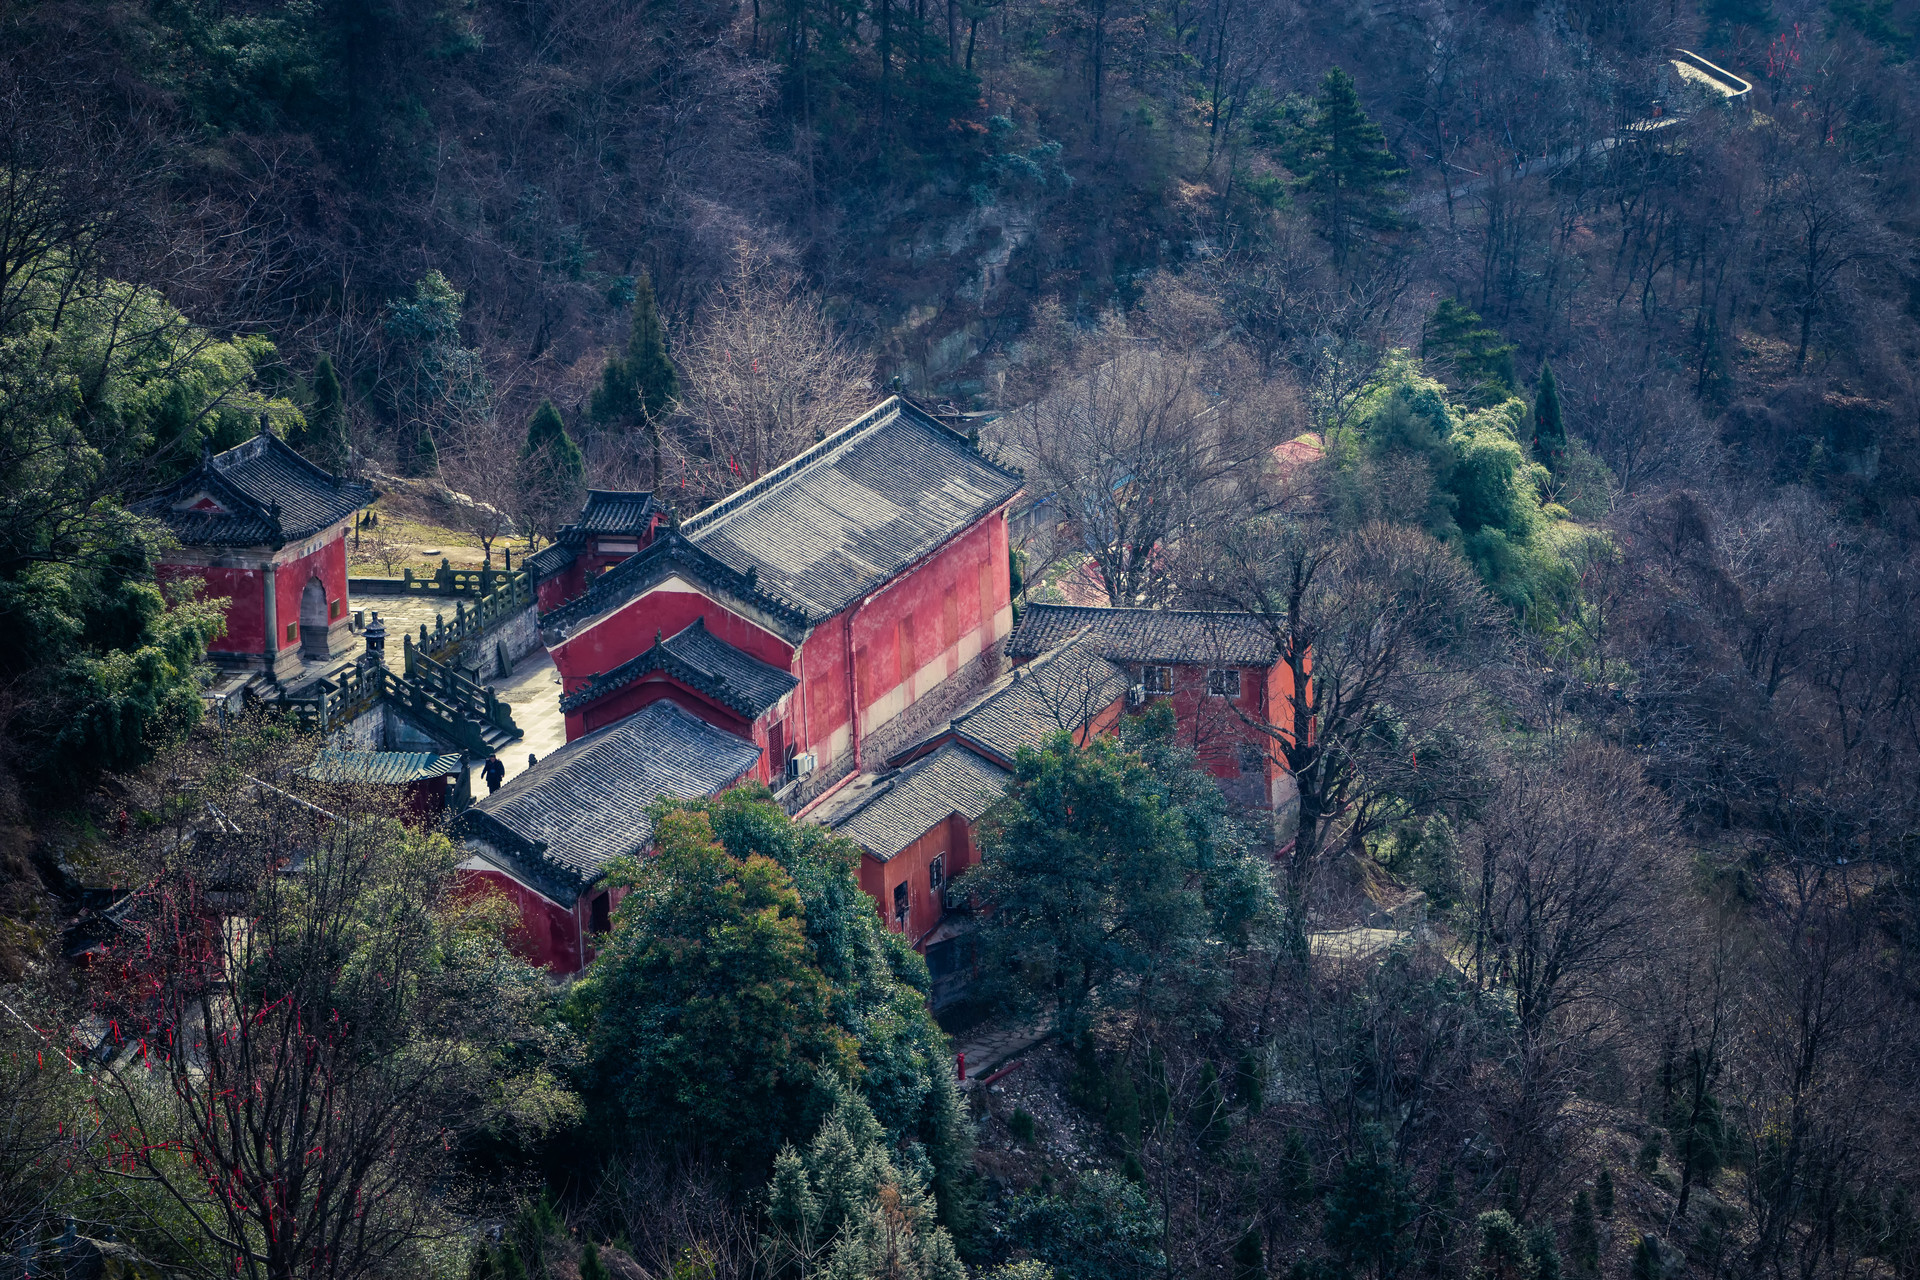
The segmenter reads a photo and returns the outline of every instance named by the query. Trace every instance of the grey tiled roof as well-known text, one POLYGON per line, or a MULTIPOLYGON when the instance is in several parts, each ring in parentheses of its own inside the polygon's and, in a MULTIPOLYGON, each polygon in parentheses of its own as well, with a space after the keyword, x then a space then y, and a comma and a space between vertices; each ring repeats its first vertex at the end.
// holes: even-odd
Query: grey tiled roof
POLYGON ((584 533, 643 533, 649 526, 653 513, 653 496, 651 491, 623 491, 589 490, 577 527, 584 533))
POLYGON ((1022 747, 1039 747, 1057 732, 1076 732, 1125 694, 1131 682, 1126 672, 1099 654, 1089 637, 1074 637, 1054 651, 1001 677, 942 729, 1010 765, 1022 747))
POLYGON ((564 571, 573 564, 580 550, 580 544, 577 539, 569 541, 563 538, 524 558, 520 567, 538 581, 542 581, 564 571))
POLYGON ((951 743, 875 784, 861 800, 827 819, 834 830, 855 840, 880 862, 890 859, 942 820, 956 812, 975 822, 1004 792, 1012 773, 962 747, 951 743))
POLYGON ((531 882, 551 894, 584 889, 618 856, 641 853, 650 845, 654 824, 646 810, 661 796, 690 799, 717 793, 744 776, 759 759, 759 747, 704 722, 670 702, 662 701, 557 749, 467 810, 461 821, 464 832, 516 860, 531 882))
POLYGON ((309 462, 273 435, 264 433, 232 449, 206 459, 162 492, 138 505, 135 510, 163 521, 183 544, 239 546, 279 544, 309 536, 351 515, 374 499, 374 491, 365 484, 334 476, 309 462), (214 512, 183 509, 203 492, 225 510, 214 512))
POLYGON ((788 672, 761 661, 713 636, 702 617, 669 639, 656 638, 652 647, 561 699, 561 709, 568 712, 591 703, 655 670, 661 671, 731 707, 751 721, 797 686, 799 681, 788 672))
POLYGON ((961 436, 895 396, 800 456, 683 523, 680 531, 706 552, 741 572, 756 571, 760 589, 794 603, 816 621, 831 615, 1018 493, 1020 476, 990 461, 961 436))
POLYGON ((399 785, 459 773, 463 767, 461 755, 428 752, 346 751, 324 748, 313 764, 302 771, 307 776, 321 782, 399 785))
POLYGON ((1034 604, 1027 606, 1008 642, 1007 652, 1019 660, 1051 651, 1085 629, 1102 654, 1113 661, 1179 664, 1222 663, 1251 666, 1269 666, 1277 656, 1273 639, 1257 617, 1250 614, 1063 606, 1034 604))

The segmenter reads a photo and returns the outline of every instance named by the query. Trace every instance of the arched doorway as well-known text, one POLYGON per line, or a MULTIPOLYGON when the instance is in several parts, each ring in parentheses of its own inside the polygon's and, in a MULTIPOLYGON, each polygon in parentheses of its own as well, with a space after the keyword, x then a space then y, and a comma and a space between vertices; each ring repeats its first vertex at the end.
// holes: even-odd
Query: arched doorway
POLYGON ((325 588, 316 575, 310 578, 303 591, 301 599, 299 620, 300 624, 301 652, 303 659, 325 659, 329 656, 327 602, 325 588))

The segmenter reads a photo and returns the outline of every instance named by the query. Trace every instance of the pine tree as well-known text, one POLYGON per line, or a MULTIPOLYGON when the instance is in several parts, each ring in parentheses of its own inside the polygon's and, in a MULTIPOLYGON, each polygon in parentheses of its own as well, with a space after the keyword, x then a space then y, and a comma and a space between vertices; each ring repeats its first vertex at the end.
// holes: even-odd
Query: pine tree
POLYGON ((1539 1223, 1528 1233, 1527 1248, 1533 1271, 1533 1280, 1561 1280, 1562 1270, 1562 1261, 1553 1227, 1548 1223, 1539 1223))
POLYGON ((1562 409, 1556 381, 1550 363, 1543 361, 1533 410, 1534 430, 1532 445, 1535 458, 1557 473, 1563 468, 1567 441, 1562 409))
POLYGON ((678 395, 677 373, 667 353, 666 342, 650 278, 644 271, 637 281, 632 324, 627 350, 626 364, 641 414, 649 422, 657 421, 678 395))
POLYGON ((503 1243, 498 1258, 497 1272, 502 1280, 527 1280, 528 1273, 520 1254, 514 1243, 510 1240, 503 1243))
POLYGON ((1264 1280, 1266 1273, 1264 1254, 1261 1238, 1255 1230, 1249 1230, 1239 1240, 1232 1251, 1233 1274, 1234 1280, 1264 1280))
POLYGON ((1404 1175, 1389 1155, 1377 1148, 1346 1162, 1340 1178, 1325 1200, 1323 1232, 1326 1243, 1353 1266, 1370 1266, 1381 1278, 1392 1274, 1402 1262, 1405 1246, 1402 1237, 1413 1217, 1415 1206, 1407 1188, 1404 1175))
POLYGON ((1475 1221, 1479 1232, 1479 1250, 1476 1274, 1486 1280, 1525 1280, 1529 1260, 1527 1244, 1512 1216, 1505 1209, 1482 1212, 1475 1221))
POLYGON ((1595 1193, 1595 1208, 1598 1215, 1602 1220, 1611 1220, 1615 1211, 1615 1190, 1610 1168, 1603 1167, 1597 1175, 1595 1193))
POLYGON ((580 1280, 612 1280, 611 1273, 600 1258, 597 1246, 589 1240, 584 1247, 579 1269, 580 1280))
POLYGON ((1499 402, 1511 394, 1515 380, 1512 356, 1514 345, 1502 342, 1498 330, 1484 324, 1481 316, 1451 299, 1443 300, 1423 328, 1422 357, 1443 366, 1456 395, 1469 403, 1485 405, 1499 402))
POLYGON ((312 403, 301 442, 302 452, 319 465, 336 472, 344 471, 348 461, 348 447, 345 428, 344 393, 330 357, 322 353, 317 362, 311 385, 312 403))
POLYGON ((1657 1171, 1662 1149, 1661 1139, 1658 1131, 1650 1131, 1636 1154, 1635 1168, 1638 1173, 1644 1176, 1650 1176, 1657 1171))
POLYGON ((1568 1231, 1570 1253, 1574 1269, 1578 1274, 1591 1276, 1597 1273, 1599 1258, 1599 1237, 1592 1201, 1585 1189, 1576 1193, 1572 1205, 1568 1231))
POLYGON ((1403 194, 1399 185, 1408 172, 1386 146, 1384 132, 1367 115, 1360 102, 1354 80, 1343 69, 1334 66, 1322 81, 1312 122, 1303 129, 1288 160, 1300 177, 1298 185, 1305 194, 1332 248, 1335 265, 1343 268, 1359 249, 1368 232, 1393 230, 1405 226, 1397 211, 1403 194))
POLYGON ((544 400, 530 420, 521 456, 524 463, 522 478, 528 506, 537 513, 536 520, 548 528, 556 521, 557 513, 571 508, 576 502, 583 482, 584 460, 578 446, 566 431, 561 416, 550 400, 544 400))

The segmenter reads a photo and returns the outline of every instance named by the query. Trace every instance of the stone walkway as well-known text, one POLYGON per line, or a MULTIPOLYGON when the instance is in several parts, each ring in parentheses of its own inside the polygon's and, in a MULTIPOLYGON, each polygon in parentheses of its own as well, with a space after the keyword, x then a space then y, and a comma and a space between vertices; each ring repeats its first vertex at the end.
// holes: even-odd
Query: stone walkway
POLYGON ((1322 958, 1366 960, 1377 958, 1409 934, 1404 931, 1380 928, 1355 927, 1343 930, 1308 935, 1309 948, 1314 956, 1322 958))
MULTIPOLYGON (((543 646, 521 659, 510 676, 489 681, 500 697, 511 706, 516 725, 523 731, 524 737, 502 749, 501 758, 507 769, 506 777, 510 779, 527 769, 529 753, 542 757, 566 743, 565 720, 559 706, 560 677, 548 652, 543 646)), ((487 793, 476 767, 474 775, 474 795, 479 798, 487 793)))

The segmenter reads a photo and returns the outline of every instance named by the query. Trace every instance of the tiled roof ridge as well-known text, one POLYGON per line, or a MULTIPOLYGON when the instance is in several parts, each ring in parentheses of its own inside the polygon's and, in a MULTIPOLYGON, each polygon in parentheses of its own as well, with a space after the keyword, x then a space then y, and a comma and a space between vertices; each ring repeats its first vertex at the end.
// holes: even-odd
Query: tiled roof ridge
POLYGON ((230 467, 253 459, 263 452, 273 452, 319 481, 329 485, 337 490, 359 483, 328 471, 307 459, 271 432, 263 431, 242 443, 211 457, 209 461, 224 473, 230 467), (222 459, 232 459, 223 465, 222 459))
MULTIPOLYGON (((710 636, 717 644, 728 644, 707 630, 704 615, 671 637, 663 639, 657 630, 653 645, 609 671, 596 676, 585 686, 560 698, 562 712, 569 712, 630 684, 654 670, 660 670, 752 719, 764 708, 755 706, 752 700, 722 673, 707 671, 673 650, 674 643, 697 632, 710 636)), ((761 662, 734 646, 726 645, 750 661, 761 662)), ((777 672, 770 664, 760 663, 777 672)))
POLYGON ((623 560, 596 579, 583 594, 542 616, 542 627, 562 627, 627 602, 626 588, 662 558, 695 557, 699 568, 718 577, 717 585, 731 589, 765 609, 802 627, 815 621, 802 607, 758 585, 757 574, 743 573, 701 549, 679 530, 666 530, 644 550, 623 560))
POLYGON ((1034 602, 1025 607, 1032 611, 1082 612, 1105 615, 1137 614, 1181 618, 1239 618, 1258 623, 1259 615, 1239 610, 1191 610, 1161 609, 1142 606, 1091 606, 1034 602))
POLYGON ((945 424, 908 399, 896 394, 889 397, 806 451, 680 523, 681 531, 690 535, 702 531, 812 467, 826 463, 852 445, 867 431, 883 426, 893 411, 928 428, 948 434, 968 447, 985 462, 1014 479, 1021 479, 1021 474, 982 452, 974 441, 945 424))

